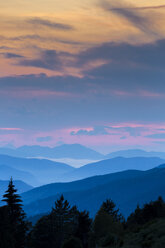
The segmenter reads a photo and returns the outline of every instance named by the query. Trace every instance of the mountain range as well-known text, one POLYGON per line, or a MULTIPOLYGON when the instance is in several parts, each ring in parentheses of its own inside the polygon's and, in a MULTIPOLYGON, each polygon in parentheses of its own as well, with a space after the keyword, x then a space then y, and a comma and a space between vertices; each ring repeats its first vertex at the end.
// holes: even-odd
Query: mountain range
POLYGON ((103 160, 85 165, 80 168, 74 168, 64 163, 60 163, 45 159, 15 157, 4 155, 0 155, 0 178, 1 196, 7 187, 7 181, 1 181, 4 180, 8 180, 12 175, 16 185, 23 199, 25 211, 27 212, 28 216, 41 215, 49 211, 53 205, 55 200, 62 194, 68 199, 71 204, 76 204, 80 210, 86 209, 90 211, 91 217, 95 215, 102 201, 108 198, 112 198, 120 209, 124 216, 128 216, 135 208, 138 203, 141 204, 151 200, 155 200, 160 195, 165 197, 165 160, 158 157, 133 157, 129 158, 123 157, 117 157, 103 160), (33 185, 37 188, 32 188, 33 185))
POLYGON ((140 157, 134 158, 124 158, 120 157, 99 161, 98 162, 85 165, 79 168, 74 168, 66 164, 43 159, 18 158, 5 155, 0 155, 0 180, 8 180, 12 175, 15 180, 22 180, 27 183, 33 186, 38 186, 51 183, 58 182, 66 182, 73 181, 93 176, 98 175, 103 175, 116 172, 127 170, 146 170, 151 169, 161 164, 165 164, 165 160, 158 158, 145 158, 140 157))
POLYGON ((75 169, 67 164, 55 162, 49 160, 43 159, 38 159, 18 158, 5 155, 0 155, 0 179, 4 179, 8 180, 12 175, 15 180, 20 179, 27 183, 31 185, 36 186, 53 182, 60 180, 61 182, 62 178, 62 175, 70 172, 75 169))
POLYGON ((85 165, 79 168, 67 173, 63 176, 63 181, 70 181, 77 180, 97 175, 103 175, 116 172, 128 170, 141 170, 143 171, 151 169, 160 165, 161 164, 165 163, 165 160, 155 157, 137 157, 129 158, 119 157, 115 157, 117 158, 108 159, 85 165))
POLYGON ((65 144, 63 145, 54 147, 54 148, 49 147, 37 146, 24 146, 12 149, 10 148, 1 147, 0 150, 0 154, 1 154, 18 157, 35 157, 54 158, 58 158, 56 159, 63 158, 82 159, 100 160, 104 158, 104 155, 84 146, 83 146, 79 144, 65 144))
POLYGON ((129 150, 122 150, 110 153, 104 156, 106 157, 104 158, 108 158, 123 157, 129 158, 134 157, 158 157, 164 159, 165 159, 165 152, 164 152, 146 151, 139 149, 131 149, 129 150))
POLYGON ((99 160, 119 157, 124 157, 128 158, 133 157, 159 157, 163 159, 165 159, 165 152, 146 151, 139 149, 134 149, 122 150, 114 152, 104 155, 92 149, 82 145, 78 144, 62 144, 64 145, 57 146, 52 148, 47 146, 41 146, 37 145, 29 146, 23 146, 16 148, 14 148, 0 147, 0 154, 1 154, 18 157, 39 157, 53 159, 62 159, 66 158, 75 159, 99 160))
POLYGON ((11 176, 12 177, 16 180, 22 180, 26 182, 27 183, 31 184, 35 186, 36 185, 40 185, 38 184, 37 184, 37 180, 34 175, 33 175, 30 173, 26 171, 20 170, 8 165, 0 164, 0 180, 10 180, 11 176))
POLYGON ((22 194, 22 196, 25 206, 25 210, 29 216, 35 215, 43 213, 50 211, 55 201, 60 195, 60 194, 64 194, 64 196, 72 205, 76 204, 80 210, 86 209, 90 212, 91 216, 94 216, 99 208, 102 202, 108 198, 111 198, 116 204, 124 215, 126 217, 136 208, 137 204, 141 205, 152 200, 154 200, 160 195, 165 198, 165 168, 156 168, 146 171, 138 171, 134 170, 93 177, 86 179, 68 183, 64 183, 58 184, 58 183, 47 185, 37 188, 31 190, 22 194))

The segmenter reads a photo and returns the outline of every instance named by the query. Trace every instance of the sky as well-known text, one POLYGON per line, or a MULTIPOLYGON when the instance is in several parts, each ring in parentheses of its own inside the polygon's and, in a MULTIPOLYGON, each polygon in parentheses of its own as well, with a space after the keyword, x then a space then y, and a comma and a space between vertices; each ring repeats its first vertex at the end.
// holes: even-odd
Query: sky
POLYGON ((65 0, 61 1, 55 0, 8 0, 0 2, 0 24, 1 28, 0 35, 0 146, 15 147, 25 145, 58 146, 56 145, 78 143, 90 147, 98 151, 105 153, 122 149, 138 148, 148 150, 165 151, 165 20, 165 7, 164 0, 127 0, 65 0))

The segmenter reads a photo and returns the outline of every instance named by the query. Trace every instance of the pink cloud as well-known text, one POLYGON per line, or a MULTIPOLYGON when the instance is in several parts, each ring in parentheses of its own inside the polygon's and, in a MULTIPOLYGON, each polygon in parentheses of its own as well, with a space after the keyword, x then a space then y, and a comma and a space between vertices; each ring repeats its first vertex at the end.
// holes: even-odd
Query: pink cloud
POLYGON ((113 90, 112 93, 113 95, 120 96, 126 96, 124 97, 129 96, 134 96, 134 94, 130 92, 119 90, 113 90))
POLYGON ((165 94, 158 93, 154 92, 144 91, 145 90, 141 91, 140 90, 140 95, 144 97, 151 97, 156 98, 165 97, 165 94))
POLYGON ((93 136, 87 135, 70 135, 71 131, 78 131, 82 129, 89 131, 93 131, 93 127, 75 127, 63 129, 54 130, 45 132, 40 131, 40 132, 32 130, 24 130, 20 128, 5 128, 1 127, 0 130, 9 131, 23 131, 11 134, 6 133, 0 134, 0 144, 6 144, 11 143, 17 147, 24 145, 38 145, 47 146, 53 147, 61 143, 71 144, 73 143, 77 143, 94 148, 105 147, 109 148, 118 147, 123 149, 129 147, 139 147, 143 149, 151 149, 155 150, 162 146, 161 144, 157 144, 153 142, 154 140, 150 138, 145 137, 145 136, 160 132, 165 132, 160 129, 165 129, 165 123, 113 123, 104 123, 105 126, 116 128, 120 128, 122 129, 116 132, 111 131, 115 134, 103 135, 96 135, 98 136, 92 135, 93 136), (145 127, 144 131, 141 131, 140 135, 135 137, 132 136, 125 130, 121 128, 128 127, 134 128, 145 127), (47 135, 51 137, 50 141, 42 142, 42 144, 37 141, 39 137, 47 137, 47 135), (124 139, 121 138, 124 137, 124 139))
POLYGON ((8 128, 0 127, 0 130, 5 131, 23 131, 23 129, 21 128, 8 128))
POLYGON ((105 89, 100 92, 100 93, 104 94, 108 94, 120 97, 138 97, 159 98, 165 97, 165 94, 160 93, 156 92, 152 92, 143 90, 129 91, 117 90, 113 90, 105 89))
POLYGON ((28 89, 15 89, 13 90, 0 90, 0 95, 5 96, 10 96, 16 98, 24 98, 43 97, 68 97, 72 98, 74 97, 78 97, 78 95, 72 93, 59 91, 42 90, 28 89))

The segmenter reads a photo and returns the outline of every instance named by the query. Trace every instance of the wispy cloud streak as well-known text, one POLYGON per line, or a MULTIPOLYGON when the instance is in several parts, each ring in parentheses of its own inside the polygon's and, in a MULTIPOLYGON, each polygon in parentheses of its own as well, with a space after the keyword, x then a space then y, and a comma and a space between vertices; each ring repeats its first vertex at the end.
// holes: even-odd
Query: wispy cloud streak
POLYGON ((27 20, 27 23, 34 25, 40 26, 44 26, 50 28, 62 30, 70 30, 75 29, 70 25, 61 23, 50 21, 45 19, 39 18, 35 17, 37 18, 32 18, 27 20))
MULTIPOLYGON (((140 10, 144 10, 155 9, 155 7, 154 6, 148 7, 137 7, 127 2, 119 0, 114 1, 110 0, 111 1, 104 0, 102 1, 100 1, 100 5, 104 10, 112 12, 124 18, 131 23, 137 28, 142 31, 142 32, 147 33, 158 38, 159 36, 158 32, 156 30, 155 24, 152 16, 145 12, 145 13, 140 10)), ((164 7, 164 5, 163 6, 159 6, 156 8, 164 7)))

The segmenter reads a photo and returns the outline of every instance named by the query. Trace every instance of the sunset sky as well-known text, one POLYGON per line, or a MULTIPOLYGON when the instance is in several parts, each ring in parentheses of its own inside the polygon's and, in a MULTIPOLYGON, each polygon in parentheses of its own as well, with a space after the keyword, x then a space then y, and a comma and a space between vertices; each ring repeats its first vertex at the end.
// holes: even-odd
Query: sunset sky
POLYGON ((120 0, 30 0, 7 0, 0 2, 0 125, 0 146, 13 146, 30 145, 55 146, 66 143, 79 143, 93 148, 104 153, 121 149, 136 148, 148 150, 165 151, 165 0, 130 0, 126 1, 120 0))

